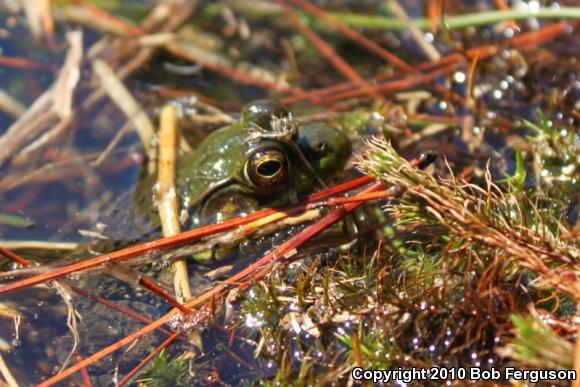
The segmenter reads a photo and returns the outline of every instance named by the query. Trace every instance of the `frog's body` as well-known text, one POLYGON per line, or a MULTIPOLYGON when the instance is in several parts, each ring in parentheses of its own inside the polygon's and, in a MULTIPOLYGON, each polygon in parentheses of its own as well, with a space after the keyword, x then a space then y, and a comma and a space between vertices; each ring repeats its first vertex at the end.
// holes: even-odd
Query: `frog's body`
POLYGON ((243 154, 244 137, 241 125, 237 123, 217 130, 208 135, 195 151, 183 159, 179 166, 177 174, 177 182, 183 208, 188 208, 199 206, 205 197, 211 194, 211 189, 217 187, 220 182, 226 181, 242 169, 245 161, 243 157, 235 157, 243 154))
MULTIPOLYGON (((261 207, 284 204, 293 196, 309 191, 317 184, 317 180, 328 180, 342 170, 351 152, 351 146, 348 137, 341 132, 326 124, 316 123, 300 126, 295 133, 290 132, 278 137, 285 137, 279 140, 268 122, 273 117, 286 117, 289 113, 280 105, 271 101, 260 101, 247 105, 239 121, 231 125, 218 129, 207 136, 195 151, 181 158, 177 173, 177 183, 181 209, 188 209, 193 216, 193 224, 221 221, 235 215, 252 212, 261 207), (253 125, 264 129, 265 139, 250 137, 249 130, 253 125), (255 173, 264 168, 262 175, 255 173)), ((148 213, 149 220, 158 225, 158 219, 152 194, 153 180, 147 179, 139 185, 136 200, 139 211, 148 213)))

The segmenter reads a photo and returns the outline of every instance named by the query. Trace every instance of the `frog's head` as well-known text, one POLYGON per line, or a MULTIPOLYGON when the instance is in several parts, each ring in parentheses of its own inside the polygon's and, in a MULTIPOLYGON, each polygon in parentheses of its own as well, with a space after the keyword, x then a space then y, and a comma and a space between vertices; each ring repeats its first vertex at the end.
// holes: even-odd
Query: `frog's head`
MULTIPOLYGON (((351 154, 352 150, 350 139, 342 132, 327 124, 321 123, 310 123, 299 127, 299 136, 297 141, 299 148, 318 176, 324 180, 328 180, 337 175, 344 167, 351 154)), ((298 164, 293 175, 294 183, 298 192, 304 191, 309 189, 316 184, 316 179, 308 169, 298 160, 292 164, 298 164)))
POLYGON ((295 144, 290 145, 284 142, 269 140, 263 140, 255 142, 246 153, 246 159, 241 176, 243 184, 259 195, 265 195, 280 191, 291 189, 299 193, 307 191, 317 185, 317 176, 323 180, 327 180, 333 177, 342 170, 351 154, 351 142, 345 134, 328 125, 320 123, 315 123, 299 127, 299 135, 295 144), (309 163, 311 168, 305 165, 305 161, 309 163), (300 151, 303 156, 296 154, 300 151))
POLYGON ((255 194, 263 196, 290 189, 299 193, 307 191, 317 185, 317 181, 330 179, 342 170, 351 152, 351 144, 347 136, 329 125, 318 123, 303 125, 298 129, 291 115, 285 107, 275 100, 259 100, 246 105, 242 113, 241 123, 243 129, 250 132, 244 145, 245 160, 241 175, 238 181, 255 194), (251 128, 259 128, 253 137, 251 128))

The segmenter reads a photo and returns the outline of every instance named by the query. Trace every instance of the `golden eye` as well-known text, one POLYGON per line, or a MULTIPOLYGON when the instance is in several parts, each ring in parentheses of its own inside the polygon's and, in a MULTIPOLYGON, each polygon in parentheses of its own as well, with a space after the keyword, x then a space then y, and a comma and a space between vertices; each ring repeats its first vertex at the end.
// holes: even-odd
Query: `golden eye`
POLYGON ((278 149, 258 149, 249 156, 245 166, 245 174, 248 180, 254 185, 259 188, 270 190, 274 189, 287 182, 289 173, 289 166, 288 161, 283 151, 278 149))

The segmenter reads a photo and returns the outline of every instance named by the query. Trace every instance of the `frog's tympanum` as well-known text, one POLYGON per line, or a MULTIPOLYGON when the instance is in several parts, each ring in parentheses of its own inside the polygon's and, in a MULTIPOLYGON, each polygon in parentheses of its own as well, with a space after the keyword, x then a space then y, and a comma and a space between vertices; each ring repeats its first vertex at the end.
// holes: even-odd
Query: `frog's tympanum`
MULTIPOLYGON (((182 209, 189 209, 193 216, 193 223, 219 222, 232 216, 251 212, 261 207, 284 204, 297 195, 308 191, 334 176, 342 170, 351 153, 351 144, 346 135, 324 123, 312 123, 298 126, 290 113, 280 104, 270 99, 247 104, 238 122, 215 131, 208 135, 195 151, 181 158, 177 175, 177 183, 182 209)), ((146 195, 151 208, 151 195, 146 195)))

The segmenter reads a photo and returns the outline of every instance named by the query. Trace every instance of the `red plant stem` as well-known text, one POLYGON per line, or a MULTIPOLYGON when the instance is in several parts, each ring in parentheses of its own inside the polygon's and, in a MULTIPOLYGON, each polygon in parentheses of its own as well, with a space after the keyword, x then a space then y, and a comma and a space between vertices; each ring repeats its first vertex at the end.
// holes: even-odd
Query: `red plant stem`
POLYGON ((70 376, 85 367, 129 344, 140 337, 149 333, 159 328, 175 315, 174 311, 168 313, 159 319, 128 336, 109 346, 86 358, 82 361, 64 370, 60 373, 38 384, 38 387, 44 386, 44 387, 53 385, 58 382, 70 376))
POLYGON ((0 55, 0 66, 20 68, 21 69, 41 70, 56 71, 56 68, 48 64, 36 62, 30 60, 26 58, 6 56, 4 55, 0 55))
POLYGON ((343 59, 335 52, 333 48, 329 45, 313 31, 304 24, 300 20, 287 4, 281 0, 273 0, 283 8, 284 13, 288 16, 293 24, 315 47, 319 49, 321 54, 344 76, 351 81, 356 82, 361 82, 364 80, 362 76, 343 59))
MULTIPOLYGON (((86 368, 87 367, 83 367, 81 370, 82 377, 86 387, 92 387, 92 383, 91 382, 90 377, 86 368)), ((83 360, 82 356, 79 354, 77 352, 75 356, 77 363, 83 360)))
MULTIPOLYGON (((127 315, 145 324, 151 324, 153 320, 143 316, 131 309, 115 303, 98 296, 90 293, 78 287, 69 285, 74 292, 88 299, 99 303, 114 310, 127 315)), ((159 331, 168 336, 172 335, 173 333, 163 328, 159 328, 159 331)))
MULTIPOLYGON (((505 12, 506 11, 510 10, 510 7, 506 4, 505 0, 495 0, 495 3, 498 9, 505 12)), ((507 21, 508 24, 511 29, 515 29, 517 28, 517 24, 514 19, 507 21)))
POLYGON ((0 254, 1 254, 7 258, 23 267, 31 267, 32 265, 29 261, 24 258, 1 246, 0 247, 0 254))
POLYGON ((172 305, 176 308, 180 310, 182 313, 187 314, 191 313, 191 310, 188 309, 182 304, 153 281, 145 277, 140 277, 139 284, 144 287, 163 298, 172 305))
MULTIPOLYGON (((335 223, 348 213, 359 207, 362 202, 344 204, 318 221, 300 232, 252 265, 221 283, 202 295, 187 302, 184 307, 195 308, 219 295, 225 294, 230 288, 229 284, 234 285, 242 281, 246 281, 239 287, 246 287, 257 279, 254 275, 256 271, 261 269, 257 276, 264 276, 268 271, 268 264, 284 259, 285 255, 299 247, 313 237, 317 235, 327 227, 335 223), (251 281, 246 280, 251 277, 251 281)), ((156 321, 90 356, 80 363, 74 365, 39 384, 39 387, 45 387, 50 386, 72 375, 82 368, 99 360, 158 328, 176 316, 176 311, 171 311, 156 321)), ((416 167, 423 167, 430 162, 426 158, 419 157, 409 162, 416 167)), ((384 187, 382 183, 376 183, 362 192, 365 194, 379 190, 384 187)), ((370 176, 366 176, 346 183, 340 186, 352 185, 356 181, 367 183, 373 180, 370 176)), ((322 197, 321 192, 310 196, 322 197)), ((336 190, 339 186, 329 190, 336 190)))
MULTIPOLYGON (((253 265, 227 280, 223 283, 234 285, 244 277, 250 278, 238 286, 240 289, 244 289, 252 285, 269 273, 271 269, 268 264, 281 261, 287 257, 293 255, 297 248, 318 235, 329 227, 341 220, 346 215, 354 210, 363 204, 363 202, 351 202, 338 207, 315 223, 298 233, 269 253, 253 265), (257 269, 261 270, 254 274, 257 269)), ((368 194, 380 190, 385 186, 381 183, 375 183, 361 193, 368 194)))
POLYGON ((304 0, 286 0, 318 17, 319 17, 335 27, 344 35, 353 41, 357 43, 386 61, 391 63, 406 72, 413 73, 418 71, 413 67, 398 57, 346 25, 316 6, 304 0))
MULTIPOLYGON (((109 308, 125 314, 148 325, 154 321, 141 315, 130 309, 88 292, 78 287, 71 285, 68 286, 76 293, 86 298, 99 303, 109 308)), ((33 265, 30 261, 1 246, 0 247, 0 254, 1 254, 23 267, 32 267, 33 265)), ((162 328, 158 330, 167 335, 172 335, 172 333, 162 328)))
MULTIPOLYGON (((357 203, 349 203, 336 209, 324 217, 319 221, 303 230, 297 234, 252 265, 226 280, 201 296, 194 299, 186 303, 185 307, 192 308, 210 300, 217 295, 224 294, 229 290, 230 286, 243 281, 242 287, 248 287, 252 282, 248 281, 247 278, 252 278, 257 269, 261 269, 267 264, 284 259, 285 254, 296 249, 309 239, 317 235, 325 229, 338 221, 348 213, 359 207, 363 203, 359 202, 357 203)), ((45 387, 50 386, 72 375, 82 368, 95 362, 125 346, 142 336, 147 334, 161 326, 175 316, 175 311, 171 311, 153 323, 141 329, 92 355, 83 361, 68 368, 39 384, 38 387, 45 387)), ((383 187, 382 183, 376 183, 362 192, 366 193, 381 189, 383 187)))
POLYGON ((133 376, 134 376, 142 369, 160 352, 165 348, 172 344, 176 339, 179 336, 178 333, 174 333, 153 351, 147 356, 134 368, 118 382, 118 387, 123 386, 128 383, 133 376))
POLYGON ((436 33, 439 27, 441 20, 441 8, 442 2, 439 0, 428 0, 428 12, 430 23, 430 31, 434 34, 436 33))
MULTIPOLYGON (((549 25, 537 31, 528 32, 517 36, 505 42, 505 46, 510 47, 517 47, 522 49, 528 46, 534 50, 540 45, 545 43, 565 33, 567 28, 571 24, 565 21, 549 25)), ((466 50, 462 53, 454 53, 444 57, 435 62, 428 62, 418 65, 417 68, 422 71, 458 62, 463 60, 470 63, 477 55, 482 60, 494 55, 502 49, 501 45, 484 45, 466 50)))
MULTIPOLYGON (((308 100, 318 104, 325 102, 325 97, 336 95, 339 92, 352 90, 373 84, 378 81, 389 79, 397 79, 394 77, 389 77, 379 76, 363 82, 348 82, 328 87, 305 91, 283 98, 281 101, 286 104, 292 104, 304 100, 308 100)), ((562 35, 570 24, 567 22, 563 21, 558 23, 550 25, 539 30, 522 34, 508 41, 506 45, 516 47, 523 48, 528 45, 533 48, 562 35)), ((454 53, 444 57, 435 62, 428 62, 418 65, 417 69, 421 71, 425 71, 441 67, 449 66, 458 62, 466 61, 470 62, 477 54, 481 60, 486 59, 498 52, 499 48, 493 45, 485 45, 466 50, 464 53, 454 53)))
MULTIPOLYGON (((63 277, 76 272, 93 268, 104 264, 110 261, 121 262, 137 257, 149 252, 180 246, 199 238, 216 234, 253 221, 281 210, 290 211, 286 209, 267 209, 245 216, 231 219, 219 224, 200 227, 174 236, 160 239, 154 242, 148 242, 133 246, 111 253, 91 258, 27 278, 13 282, 0 288, 0 294, 5 294, 23 288, 63 277)), ((318 200, 368 184, 373 179, 365 176, 308 196, 306 200, 310 202, 318 200)), ((299 210, 306 206, 293 207, 299 210)))
POLYGON ((431 81, 436 78, 447 74, 451 70, 448 68, 444 68, 431 71, 431 72, 423 74, 418 74, 412 77, 396 80, 381 84, 372 84, 370 83, 358 88, 329 96, 325 99, 325 103, 329 103, 350 98, 379 93, 391 93, 408 89, 417 85, 431 81))
POLYGON ((311 194, 306 197, 306 201, 310 203, 316 201, 321 200, 334 195, 343 193, 360 187, 370 183, 374 181, 373 177, 367 176, 364 176, 357 178, 330 188, 324 190, 316 193, 311 194))
POLYGON ((32 188, 21 194, 19 196, 3 209, 3 211, 9 213, 13 213, 28 207, 32 203, 33 203, 38 196, 42 193, 42 187, 32 187, 32 188))
POLYGON ((337 205, 356 202, 365 202, 373 200, 382 199, 388 198, 390 195, 389 191, 385 190, 380 191, 363 194, 359 194, 354 196, 349 197, 333 198, 329 199, 325 204, 332 205, 337 205))

